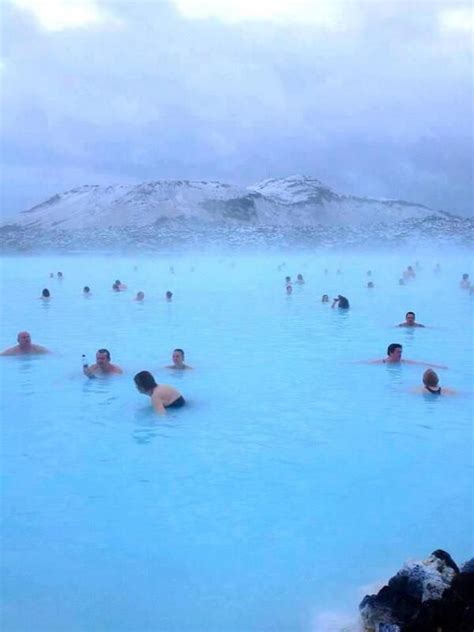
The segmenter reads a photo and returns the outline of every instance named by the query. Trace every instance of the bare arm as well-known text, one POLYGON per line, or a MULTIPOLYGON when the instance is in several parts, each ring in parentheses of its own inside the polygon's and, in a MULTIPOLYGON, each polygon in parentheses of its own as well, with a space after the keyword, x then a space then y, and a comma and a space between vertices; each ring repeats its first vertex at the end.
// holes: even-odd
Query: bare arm
POLYGON ((448 367, 444 365, 438 365, 434 363, 429 363, 420 361, 406 360, 404 359, 400 361, 406 364, 417 365, 422 366, 438 368, 443 369, 448 369, 448 367))
POLYGON ((92 366, 87 366, 83 367, 83 374, 88 377, 91 378, 95 378, 95 375, 94 375, 97 365, 90 365, 92 366))
POLYGON ((152 397, 152 404, 153 408, 158 414, 162 415, 166 414, 166 411, 161 398, 158 394, 153 394, 152 397))

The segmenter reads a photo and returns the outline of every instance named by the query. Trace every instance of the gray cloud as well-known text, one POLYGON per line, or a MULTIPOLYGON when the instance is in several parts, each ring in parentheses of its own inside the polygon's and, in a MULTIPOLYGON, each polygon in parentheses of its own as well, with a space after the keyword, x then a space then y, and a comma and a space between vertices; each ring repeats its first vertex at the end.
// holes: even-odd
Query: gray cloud
POLYGON ((228 25, 215 20, 186 20, 168 3, 107 3, 103 6, 118 17, 122 26, 104 25, 51 33, 44 31, 27 15, 8 6, 3 10, 2 133, 1 144, 2 212, 19 211, 61 190, 85 183, 132 182, 162 178, 219 179, 236 183, 251 183, 266 177, 301 173, 312 174, 338 190, 350 193, 406 199, 465 214, 471 212, 473 160, 472 151, 472 54, 466 34, 447 36, 440 33, 436 16, 441 3, 399 4, 352 3, 350 17, 357 16, 357 29, 340 32, 325 31, 312 25, 251 22, 228 25))

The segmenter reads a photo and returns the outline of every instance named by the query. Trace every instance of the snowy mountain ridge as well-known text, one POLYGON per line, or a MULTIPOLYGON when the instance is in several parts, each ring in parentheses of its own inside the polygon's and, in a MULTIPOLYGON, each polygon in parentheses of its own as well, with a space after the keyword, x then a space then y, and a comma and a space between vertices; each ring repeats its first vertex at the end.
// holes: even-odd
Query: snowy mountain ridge
POLYGON ((268 179, 246 188, 213 181, 155 181, 134 185, 84 185, 59 194, 20 214, 4 224, 68 230, 125 226, 146 226, 159 222, 174 220, 227 225, 231 223, 260 226, 268 225, 277 226, 356 225, 383 221, 394 222, 431 216, 446 217, 446 213, 430 209, 422 205, 396 200, 382 200, 340 195, 316 179, 305 176, 291 176, 281 179, 268 179))

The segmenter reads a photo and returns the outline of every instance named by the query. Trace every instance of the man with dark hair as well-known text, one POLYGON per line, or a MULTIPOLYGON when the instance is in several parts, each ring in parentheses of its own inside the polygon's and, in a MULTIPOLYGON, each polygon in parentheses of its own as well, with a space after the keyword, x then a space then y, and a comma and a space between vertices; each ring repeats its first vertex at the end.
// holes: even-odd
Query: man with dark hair
POLYGON ((152 405, 155 411, 160 414, 165 414, 167 409, 172 408, 179 408, 185 405, 185 401, 182 395, 174 387, 164 384, 158 385, 150 372, 146 371, 141 371, 134 376, 134 380, 137 390, 141 393, 150 396, 152 405))
POLYGON ((183 370, 192 369, 192 367, 184 363, 184 359, 185 355, 184 350, 179 348, 175 348, 172 353, 172 357, 173 365, 169 365, 165 367, 170 369, 183 370))
POLYGON ((406 314, 405 318, 405 322, 399 324, 398 327, 419 327, 423 328, 425 327, 422 323, 417 323, 415 319, 415 313, 412 311, 408 311, 406 314))
POLYGON ((337 297, 333 299, 333 302, 331 306, 333 308, 337 305, 338 308, 343 309, 349 309, 350 305, 348 299, 342 295, 338 295, 337 297))
POLYGON ((117 365, 111 363, 111 356, 108 349, 102 348, 97 351, 96 356, 96 363, 89 366, 86 363, 83 367, 83 373, 90 378, 101 376, 116 374, 122 374, 123 370, 117 365))
POLYGON ((390 343, 387 348, 387 357, 382 359, 373 360, 368 362, 370 364, 401 364, 399 363, 418 365, 429 366, 433 366, 433 367, 446 369, 449 367, 441 365, 437 365, 433 363, 429 363, 417 361, 402 359, 402 353, 403 349, 401 344, 397 343, 390 343))

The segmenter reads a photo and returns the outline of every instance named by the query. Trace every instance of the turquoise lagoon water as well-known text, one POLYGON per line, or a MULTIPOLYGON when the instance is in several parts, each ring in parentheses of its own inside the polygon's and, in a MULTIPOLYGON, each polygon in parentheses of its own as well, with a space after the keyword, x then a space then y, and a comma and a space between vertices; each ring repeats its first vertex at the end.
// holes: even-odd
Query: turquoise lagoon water
POLYGON ((406 559, 426 557, 434 548, 446 548, 460 563, 472 555, 472 413, 473 409, 472 296, 457 287, 462 272, 472 272, 463 256, 441 259, 442 275, 433 275, 435 260, 420 257, 423 269, 414 283, 399 287, 400 270, 413 261, 406 257, 304 255, 296 256, 157 257, 153 258, 79 257, 10 258, 2 260, 2 348, 14 344, 18 330, 28 329, 35 341, 55 351, 50 357, 1 358, 2 541, 1 554, 2 630, 195 631, 308 631, 338 629, 333 617, 355 617, 364 586, 391 576, 406 559), (440 371, 442 383, 460 391, 458 398, 428 397, 408 392, 419 384, 423 368, 358 365, 357 360, 383 357, 390 341, 403 343, 405 357, 448 365, 450 370, 440 371), (137 393, 131 381, 135 371, 150 369, 158 381, 177 386, 190 404, 162 419, 151 414, 149 399, 137 393), (91 381, 81 375, 81 354, 93 359, 96 348, 106 346, 125 371, 124 377, 91 381), (193 371, 178 374, 165 369, 174 346, 184 348, 193 371), (320 303, 322 293, 348 295, 351 311, 342 313, 320 303), (393 328, 410 308, 430 328, 410 331, 393 328), (307 283, 286 297, 284 275, 304 274, 307 283), (115 295, 110 287, 117 277, 129 285, 129 291, 115 295), (48 305, 37 299, 43 287, 49 287, 53 297, 48 305), (138 289, 147 293, 143 305, 131 300, 138 289), (49 271, 63 271, 65 280, 49 279, 49 271), (369 267, 376 289, 366 289, 369 267), (82 286, 92 287, 92 297, 83 299, 82 286), (173 303, 163 301, 167 289, 174 291, 173 303))

